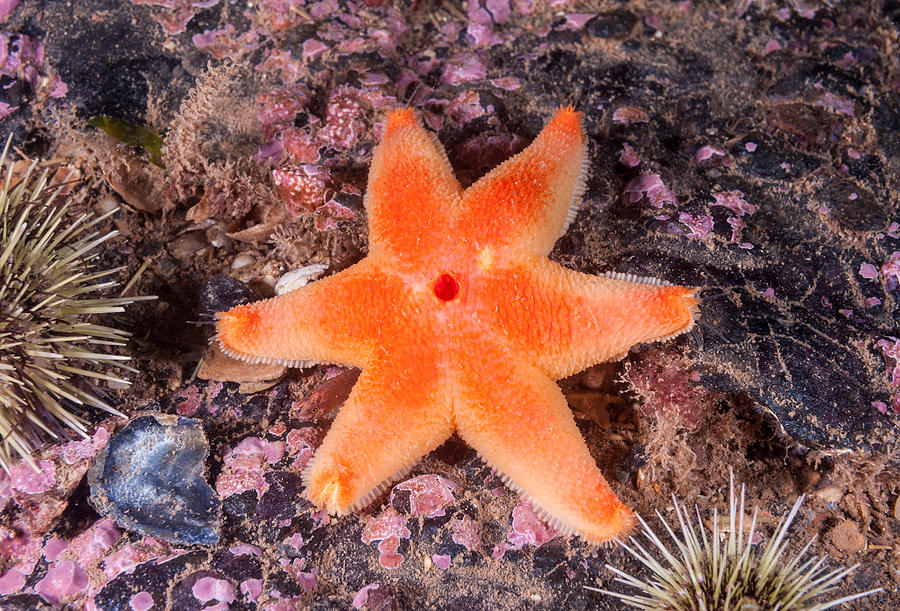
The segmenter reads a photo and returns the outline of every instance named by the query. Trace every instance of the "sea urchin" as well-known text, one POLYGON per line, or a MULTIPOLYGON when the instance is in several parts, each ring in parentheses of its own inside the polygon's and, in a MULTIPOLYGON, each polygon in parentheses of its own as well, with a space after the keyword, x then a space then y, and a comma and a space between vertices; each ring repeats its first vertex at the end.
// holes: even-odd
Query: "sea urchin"
POLYGON ((811 540, 795 557, 778 569, 778 565, 787 548, 787 532, 805 497, 797 499, 788 515, 782 520, 768 544, 760 551, 754 544, 758 509, 754 510, 745 538, 744 486, 741 487, 740 502, 735 498, 733 478, 730 486, 728 531, 726 535, 720 527, 717 510, 712 515, 712 533, 708 532, 696 507, 696 524, 688 510, 673 497, 675 513, 681 530, 681 538, 657 511, 657 516, 678 550, 672 552, 639 515, 642 533, 662 556, 663 561, 658 560, 634 538, 630 537, 631 545, 618 541, 630 554, 650 570, 651 577, 644 581, 609 565, 608 569, 618 576, 615 580, 638 589, 642 593, 630 594, 594 588, 588 588, 617 598, 639 609, 658 611, 666 610, 727 611, 820 611, 879 592, 880 588, 820 603, 811 600, 837 588, 840 581, 860 565, 828 572, 824 567, 826 557, 801 560, 815 539, 811 540))
MULTIPOLYGON (((121 312, 125 305, 144 298, 98 296, 98 292, 117 284, 108 278, 122 269, 97 270, 92 261, 98 257, 97 247, 119 232, 99 232, 98 227, 114 210, 95 218, 90 212, 71 216, 60 188, 48 186, 48 172, 37 175, 35 161, 20 178, 15 176, 11 165, 0 185, 0 468, 8 470, 15 453, 33 465, 30 453, 46 435, 55 438, 61 427, 67 427, 86 437, 86 423, 71 410, 89 405, 118 415, 116 410, 100 398, 92 381, 128 383, 102 370, 108 364, 134 372, 126 363, 129 357, 108 352, 109 348, 124 345, 129 333, 91 322, 92 315, 121 312)), ((5 164, 10 143, 9 139, 0 158, 0 168, 5 164)))

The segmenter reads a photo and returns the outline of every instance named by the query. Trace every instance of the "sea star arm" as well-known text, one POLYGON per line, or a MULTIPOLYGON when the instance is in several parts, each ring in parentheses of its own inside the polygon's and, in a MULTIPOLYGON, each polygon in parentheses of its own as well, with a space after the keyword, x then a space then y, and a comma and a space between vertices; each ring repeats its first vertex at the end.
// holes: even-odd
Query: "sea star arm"
POLYGON ((575 216, 578 201, 583 193, 586 161, 586 140, 581 127, 581 115, 570 108, 562 108, 548 123, 529 147, 494 169, 467 189, 463 195, 457 225, 469 241, 468 245, 481 259, 490 258, 493 250, 506 247, 516 250, 526 250, 536 254, 547 254, 575 216))
POLYGON ((558 386, 542 372, 510 351, 498 348, 498 343, 473 340, 471 355, 459 360, 461 371, 455 415, 459 434, 503 477, 505 482, 524 494, 536 507, 540 514, 564 534, 577 533, 590 542, 603 543, 628 531, 633 519, 630 510, 617 499, 592 457, 558 386))
POLYGON ((383 354, 364 370, 304 474, 307 499, 334 514, 344 515, 367 504, 414 463, 449 437, 454 430, 448 395, 444 392, 442 370, 426 343, 411 342, 405 346, 383 354))
POLYGON ((491 316, 511 344, 517 346, 523 355, 553 379, 566 377, 595 364, 621 357, 636 344, 665 340, 688 331, 695 321, 697 302, 693 288, 663 284, 651 279, 640 281, 584 274, 567 269, 545 258, 525 257, 504 268, 486 272, 480 289, 493 295, 498 304, 483 316, 491 316))
POLYGON ((457 207, 461 190, 441 144, 418 123, 411 108, 389 113, 383 138, 374 153, 369 175, 365 206, 369 219, 370 254, 376 257, 386 257, 396 265, 410 260, 419 268, 441 251, 437 246, 447 240, 449 219, 457 207))
POLYGON ((311 283, 281 296, 239 306, 219 315, 216 324, 217 338, 224 352, 230 356, 250 362, 279 363, 297 367, 320 362, 337 363, 361 367, 372 357, 376 341, 390 318, 411 304, 407 291, 397 278, 381 272, 367 259, 339 273, 311 283))

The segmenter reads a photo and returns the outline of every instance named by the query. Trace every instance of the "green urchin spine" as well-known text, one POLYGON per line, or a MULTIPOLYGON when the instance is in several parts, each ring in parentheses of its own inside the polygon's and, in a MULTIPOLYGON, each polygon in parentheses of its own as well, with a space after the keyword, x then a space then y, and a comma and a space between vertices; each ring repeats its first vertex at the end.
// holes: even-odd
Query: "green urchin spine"
POLYGON ((732 478, 729 493, 729 514, 727 535, 720 526, 718 512, 713 512, 711 533, 707 530, 696 507, 696 522, 690 512, 672 496, 680 535, 657 510, 657 516, 675 547, 673 552, 639 515, 641 533, 662 557, 661 562, 633 536, 628 543, 616 541, 651 572, 650 579, 642 580, 610 565, 605 567, 617 575, 615 581, 634 587, 640 594, 631 594, 596 588, 587 588, 617 598, 634 607, 648 611, 678 611, 687 610, 710 611, 821 611, 879 592, 880 588, 820 603, 812 600, 836 589, 844 578, 860 565, 828 572, 824 567, 827 558, 815 557, 802 561, 815 537, 791 560, 777 568, 787 549, 787 533, 803 502, 804 496, 798 498, 788 515, 782 519, 772 538, 761 552, 752 542, 756 532, 757 512, 755 508, 745 538, 745 493, 742 485, 739 502, 736 497, 732 478))
MULTIPOLYGON (((101 297, 96 294, 118 284, 109 278, 124 268, 97 270, 98 247, 119 232, 101 233, 98 228, 115 210, 98 217, 86 212, 70 220, 69 204, 61 194, 62 186, 48 187, 48 171, 37 175, 35 161, 15 184, 11 163, 0 190, 0 468, 8 471, 16 454, 33 464, 31 453, 48 436, 55 439, 63 426, 87 437, 87 425, 73 410, 87 406, 122 415, 91 391, 91 380, 127 385, 127 380, 103 371, 110 366, 134 372, 127 364, 130 357, 106 351, 126 345, 130 333, 90 322, 93 315, 124 312, 124 306, 147 297, 101 297)), ((6 163, 11 137, 0 156, 0 168, 6 163)))

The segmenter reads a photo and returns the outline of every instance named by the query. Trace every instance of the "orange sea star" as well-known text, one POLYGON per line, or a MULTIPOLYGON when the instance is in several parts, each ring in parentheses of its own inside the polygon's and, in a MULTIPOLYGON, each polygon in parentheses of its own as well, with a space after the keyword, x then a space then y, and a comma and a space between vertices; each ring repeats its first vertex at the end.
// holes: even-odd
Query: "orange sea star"
POLYGON ((586 143, 579 114, 568 108, 560 110, 527 149, 505 162, 464 191, 457 182, 441 145, 420 126, 410 109, 391 112, 372 163, 365 205, 369 220, 369 256, 350 268, 281 296, 238 307, 218 316, 218 339, 225 353, 253 362, 275 362, 297 367, 316 362, 343 363, 364 370, 304 475, 309 500, 333 513, 344 514, 370 502, 385 486, 456 431, 513 487, 529 497, 541 515, 563 533, 577 533, 590 542, 605 542, 629 529, 633 515, 611 490, 594 461, 555 380, 624 354, 635 344, 666 339, 691 329, 697 301, 691 288, 620 276, 596 277, 564 268, 545 257, 574 216, 586 165, 586 143))

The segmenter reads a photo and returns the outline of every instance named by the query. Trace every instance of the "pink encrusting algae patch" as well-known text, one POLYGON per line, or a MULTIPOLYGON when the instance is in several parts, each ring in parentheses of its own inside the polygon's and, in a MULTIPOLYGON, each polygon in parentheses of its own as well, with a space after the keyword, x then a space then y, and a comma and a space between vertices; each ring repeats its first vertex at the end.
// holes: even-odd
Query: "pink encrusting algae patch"
POLYGON ((153 607, 154 603, 152 595, 145 591, 142 591, 132 596, 129 600, 129 607, 134 611, 147 611, 153 607))
POLYGON ((252 602, 256 601, 262 592, 263 582, 261 579, 249 579, 242 582, 239 587, 240 591, 246 598, 252 602))
POLYGON ((649 117, 645 111, 637 107, 631 106, 624 106, 615 110, 612 116, 612 121, 620 123, 645 123, 649 122, 649 117))
POLYGON ((410 491, 410 516, 415 517, 422 517, 431 518, 445 515, 445 508, 455 502, 453 494, 457 487, 455 483, 443 477, 433 474, 427 474, 412 478, 394 486, 391 495, 391 503, 393 501, 396 491, 410 491))
POLYGON ((88 566, 98 560, 114 545, 121 535, 121 532, 113 521, 107 518, 101 518, 95 522, 87 529, 71 541, 63 556, 76 559, 83 566, 88 566))
POLYGON ((378 546, 379 554, 379 564, 383 567, 389 569, 399 568, 403 561, 403 556, 397 552, 401 539, 407 539, 412 535, 406 524, 407 518, 398 514, 394 507, 390 506, 379 516, 370 518, 364 527, 361 538, 364 543, 369 544, 374 541, 380 541, 378 546))
POLYGON ((235 590, 233 585, 229 580, 206 576, 199 579, 194 584, 192 588, 192 593, 195 598, 202 603, 206 603, 213 600, 229 604, 235 601, 235 590))
POLYGON ((51 489, 55 486, 55 475, 56 471, 54 463, 48 460, 42 460, 37 463, 39 471, 35 472, 31 466, 23 461, 11 468, 9 475, 12 487, 20 492, 27 494, 39 494, 47 491, 51 489))
POLYGON ((111 580, 121 574, 131 574, 138 565, 154 560, 163 560, 171 558, 173 554, 179 555, 183 550, 173 549, 168 542, 150 537, 144 537, 140 542, 127 544, 106 556, 102 561, 103 572, 106 578, 111 580))
POLYGON ((680 212, 678 218, 679 222, 686 226, 690 231, 686 234, 688 238, 705 239, 713 228, 713 220, 711 216, 703 215, 695 216, 684 212, 680 212))
POLYGON ((272 178, 276 186, 276 190, 291 215, 296 216, 303 212, 310 212, 315 210, 329 199, 328 195, 332 190, 331 186, 332 180, 331 174, 325 167, 312 164, 292 164, 272 170, 272 178))
POLYGON ((0 22, 4 21, 8 17, 13 13, 18 6, 21 0, 0 0, 0 22))
POLYGON ((310 591, 316 588, 318 584, 316 574, 316 568, 305 572, 306 564, 306 560, 299 558, 295 558, 291 560, 283 557, 279 559, 279 563, 283 570, 289 574, 304 591, 310 591))
POLYGON ((369 601, 370 593, 378 590, 382 585, 378 583, 372 583, 361 588, 354 597, 352 603, 351 603, 354 609, 362 609, 369 601))
POLYGON ((890 292, 897 289, 900 284, 900 251, 894 251, 881 267, 881 272, 886 290, 890 292))
MULTIPOLYGON (((881 348, 885 357, 893 360, 893 365, 889 364, 889 374, 890 384, 895 387, 900 387, 900 339, 893 337, 889 337, 881 339, 877 342, 877 346, 881 348)), ((900 389, 893 392, 892 407, 894 412, 900 414, 900 389)))
POLYGON ((660 208, 665 204, 677 204, 677 201, 673 193, 667 188, 658 174, 646 174, 633 179, 625 186, 624 193, 630 202, 634 203, 638 202, 646 196, 649 203, 656 208, 660 208))
POLYGON ((869 279, 874 279, 878 277, 878 270, 873 264, 869 263, 862 263, 859 270, 859 275, 864 278, 869 279))
POLYGON ((509 550, 520 550, 526 545, 539 547, 557 536, 557 530, 538 516, 529 501, 522 499, 513 510, 511 531, 507 535, 507 542, 496 545, 491 555, 493 559, 499 559, 509 550))
POLYGON ((264 473, 271 465, 279 461, 284 456, 285 442, 281 441, 270 442, 256 437, 250 437, 243 440, 234 448, 225 454, 223 469, 216 481, 216 490, 221 498, 249 490, 255 490, 260 497, 269 488, 269 484, 265 481, 264 473))
POLYGON ((203 9, 212 7, 218 4, 220 0, 131 0, 134 5, 145 5, 162 8, 151 13, 151 18, 159 23, 165 33, 169 35, 180 34, 186 30, 187 25, 194 16, 203 9))
POLYGON ((618 158, 620 163, 627 167, 637 167, 640 163, 640 159, 631 145, 627 143, 623 143, 623 146, 618 158))
POLYGON ((446 570, 450 568, 451 562, 451 557, 448 555, 444 555, 432 554, 431 559, 432 563, 437 567, 442 570, 446 570))
POLYGON ((67 560, 58 563, 47 572, 46 576, 35 585, 35 591, 52 604, 56 605, 63 599, 80 593, 86 590, 89 583, 88 575, 75 561, 67 560))
POLYGON ((176 412, 180 415, 189 417, 196 413, 202 402, 199 389, 194 384, 177 391, 173 396, 176 412))
POLYGON ((476 552, 481 550, 481 544, 478 523, 467 515, 460 519, 451 519, 449 523, 452 533, 451 537, 453 542, 466 548, 467 550, 476 552))
POLYGON ((713 193, 714 201, 708 204, 714 207, 718 206, 726 208, 739 217, 746 215, 753 215, 756 211, 756 207, 744 199, 744 193, 738 190, 730 190, 713 193))
POLYGON ((286 437, 287 449, 290 457, 292 458, 291 469, 298 472, 302 471, 314 454, 317 435, 317 429, 313 427, 305 427, 298 429, 293 429, 289 431, 286 437))
POLYGON ((710 162, 717 160, 719 158, 725 157, 726 153, 723 149, 717 148, 709 145, 705 145, 699 149, 695 154, 695 161, 699 163, 710 162))

